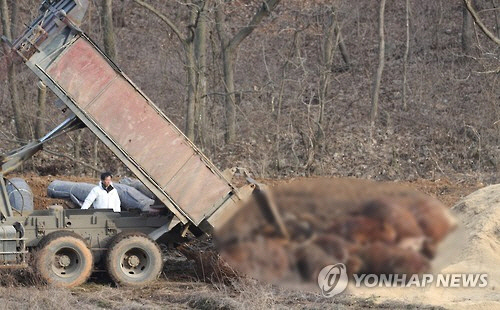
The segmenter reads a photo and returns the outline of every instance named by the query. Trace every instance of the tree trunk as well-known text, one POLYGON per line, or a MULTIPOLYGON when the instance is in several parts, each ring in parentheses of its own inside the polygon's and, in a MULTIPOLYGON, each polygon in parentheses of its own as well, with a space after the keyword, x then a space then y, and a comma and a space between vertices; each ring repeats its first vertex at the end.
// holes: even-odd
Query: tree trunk
POLYGON ((373 142, 373 136, 375 125, 375 121, 378 113, 379 97, 381 81, 385 62, 385 47, 384 24, 384 20, 385 6, 386 0, 380 0, 379 19, 379 24, 378 28, 379 32, 379 61, 377 70, 374 78, 374 82, 372 94, 372 102, 370 122, 370 138, 373 142))
POLYGON ((110 59, 114 61, 116 57, 115 35, 114 32, 112 12, 112 0, 102 0, 103 31, 104 49, 107 55, 110 59))
MULTIPOLYGON (((196 67, 194 49, 193 41, 194 39, 194 33, 191 28, 189 28, 190 32, 188 36, 182 39, 183 46, 186 60, 187 86, 187 101, 186 112, 185 135, 192 141, 194 141, 195 135, 195 121, 196 99, 196 67)), ((194 27, 197 17, 197 7, 191 3, 189 27, 194 27)))
POLYGON ((337 23, 336 24, 335 31, 335 35, 337 38, 340 52, 343 60, 347 68, 349 69, 351 65, 350 57, 342 35, 341 30, 337 23))
POLYGON ((222 51, 224 82, 226 96, 225 97, 226 124, 226 132, 225 139, 226 143, 230 144, 234 142, 236 138, 236 99, 235 95, 234 74, 234 58, 233 53, 227 48, 222 51))
POLYGON ((81 146, 83 130, 81 130, 77 133, 74 146, 74 158, 78 160, 80 159, 81 155, 81 146))
POLYGON ((229 144, 234 142, 236 134, 235 125, 235 105, 234 82, 234 61, 232 58, 232 50, 230 52, 229 41, 223 28, 223 23, 224 17, 221 6, 223 2, 219 2, 216 6, 215 15, 216 28, 221 45, 221 49, 223 66, 223 78, 225 94, 226 129, 225 136, 225 141, 229 144))
POLYGON ((45 131, 45 126, 44 122, 46 107, 46 85, 41 81, 39 81, 37 86, 38 90, 38 94, 37 98, 38 104, 37 116, 35 128, 35 139, 39 139, 44 135, 45 131))
POLYGON ((120 8, 119 11, 119 15, 117 19, 116 18, 118 27, 125 27, 126 25, 125 19, 127 7, 127 4, 125 0, 121 0, 120 8))
POLYGON ((223 28, 224 15, 222 11, 222 6, 225 1, 219 0, 216 5, 215 10, 216 29, 221 43, 221 50, 223 65, 225 95, 226 123, 226 130, 225 139, 226 143, 230 144, 234 142, 236 138, 236 104, 234 78, 234 68, 235 54, 239 46, 244 39, 250 35, 261 22, 265 16, 269 15, 272 10, 279 4, 280 0, 269 0, 263 3, 262 5, 252 18, 248 25, 241 29, 229 40, 226 33, 223 28))
POLYGON ((440 34, 442 31, 441 23, 442 17, 442 5, 441 0, 439 0, 434 2, 432 9, 431 15, 432 15, 434 20, 433 27, 432 39, 431 48, 436 50, 439 46, 440 42, 440 34))
POLYGON ((406 43, 404 55, 403 60, 403 86, 402 93, 403 109, 407 111, 407 79, 408 63, 408 59, 410 48, 410 0, 406 0, 406 16, 405 20, 406 36, 406 43))
POLYGON ((11 4, 10 4, 12 9, 11 18, 11 35, 12 39, 15 39, 17 36, 17 29, 18 9, 18 5, 19 1, 17 0, 11 0, 11 4))
POLYGON ((276 136, 275 140, 276 154, 276 166, 279 173, 281 166, 281 162, 280 158, 281 152, 280 153, 281 127, 281 118, 283 98, 285 90, 285 84, 287 75, 287 71, 295 52, 299 55, 298 51, 299 49, 298 47, 300 39, 299 38, 300 33, 296 29, 294 36, 293 41, 286 59, 283 65, 281 73, 281 78, 279 91, 278 98, 277 108, 276 125, 276 136))
MULTIPOLYGON (((74 157, 76 161, 80 161, 81 159, 82 138, 84 132, 83 130, 79 130, 76 135, 76 137, 74 145, 74 157)), ((76 175, 80 175, 83 171, 83 167, 81 167, 78 165, 77 165, 74 170, 74 172, 76 175)))
POLYGON ((94 177, 97 177, 98 175, 97 171, 99 171, 99 139, 97 138, 95 138, 94 143, 93 162, 94 169, 93 174, 94 177))
MULTIPOLYGON (((204 7, 205 0, 196 3, 190 2, 191 11, 190 12, 190 18, 188 27, 189 33, 186 35, 182 34, 178 27, 166 16, 156 9, 147 3, 141 0, 134 0, 134 2, 147 9, 153 13, 164 22, 165 22, 178 38, 180 41, 184 50, 187 86, 187 94, 186 119, 184 132, 189 139, 193 141, 195 138, 195 128, 197 120, 197 113, 199 109, 198 80, 198 66, 197 58, 200 52, 197 50, 195 42, 198 31, 199 23, 201 14, 200 10, 204 7)), ((203 32, 201 35, 206 36, 203 32)))
MULTIPOLYGON (((16 77, 15 66, 11 58, 12 57, 6 57, 7 65, 7 75, 12 108, 13 108, 14 119, 16 128, 17 138, 22 141, 25 141, 29 139, 28 131, 22 111, 17 84, 16 77)), ((0 0, 0 12, 3 31, 3 35, 10 41, 12 41, 12 31, 8 9, 7 0, 0 0)), ((3 43, 3 50, 6 55, 10 54, 10 50, 3 43)))
POLYGON ((207 5, 206 0, 203 0, 198 3, 200 10, 196 30, 195 29, 194 46, 195 52, 197 77, 196 84, 196 111, 195 134, 198 136, 202 149, 204 148, 206 143, 205 139, 206 123, 206 104, 207 82, 206 64, 207 34, 207 13, 205 9, 207 5))
POLYGON ((474 43, 474 22, 472 16, 468 10, 466 5, 467 4, 463 3, 462 12, 463 17, 462 30, 462 41, 461 39, 462 47, 462 51, 466 54, 470 54, 472 50, 474 43))
POLYGON ((494 8, 495 22, 497 33, 497 37, 500 38, 500 4, 498 4, 497 0, 491 0, 493 8, 494 8))
POLYGON ((195 122, 196 90, 196 68, 194 51, 194 47, 192 42, 188 42, 185 46, 186 61, 187 79, 187 90, 188 94, 186 118, 186 127, 185 131, 188 138, 193 141, 195 137, 195 122))
POLYGON ((336 30, 337 27, 334 18, 334 12, 333 10, 328 13, 328 20, 324 31, 322 48, 323 47, 320 71, 319 75, 320 77, 319 101, 320 107, 315 138, 315 146, 316 152, 321 145, 324 135, 324 110, 327 99, 329 87, 331 71, 333 60, 334 51, 339 34, 336 30), (336 31, 337 33, 337 39, 336 36, 336 31))

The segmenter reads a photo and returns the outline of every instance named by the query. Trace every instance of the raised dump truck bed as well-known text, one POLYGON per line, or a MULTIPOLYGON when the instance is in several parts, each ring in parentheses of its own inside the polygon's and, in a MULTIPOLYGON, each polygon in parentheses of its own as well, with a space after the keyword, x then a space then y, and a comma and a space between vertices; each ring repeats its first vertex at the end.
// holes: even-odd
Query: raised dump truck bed
POLYGON ((224 176, 201 152, 162 112, 78 27, 86 9, 87 0, 64 0, 54 3, 46 3, 46 9, 42 14, 14 44, 14 49, 21 55, 28 66, 101 141, 171 210, 181 223, 191 222, 195 225, 208 224, 208 228, 215 226, 220 219, 218 209, 222 207, 226 209, 234 207, 234 203, 240 199, 240 192, 224 176))

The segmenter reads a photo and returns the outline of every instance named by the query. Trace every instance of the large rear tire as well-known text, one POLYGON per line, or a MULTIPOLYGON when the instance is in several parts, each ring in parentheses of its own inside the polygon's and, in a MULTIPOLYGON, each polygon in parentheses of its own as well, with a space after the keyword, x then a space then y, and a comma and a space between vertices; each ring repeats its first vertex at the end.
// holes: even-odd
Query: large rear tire
POLYGON ((76 234, 68 231, 59 231, 48 235, 40 242, 38 251, 35 261, 35 267, 38 273, 48 284, 60 287, 72 287, 80 285, 86 282, 92 273, 93 263, 93 257, 91 252, 82 238, 76 234))
POLYGON ((159 275, 163 266, 162 254, 160 249, 156 242, 150 239, 147 235, 140 233, 123 233, 116 236, 109 246, 108 253, 106 259, 106 266, 109 274, 112 279, 117 285, 128 286, 143 286, 155 280, 159 275))

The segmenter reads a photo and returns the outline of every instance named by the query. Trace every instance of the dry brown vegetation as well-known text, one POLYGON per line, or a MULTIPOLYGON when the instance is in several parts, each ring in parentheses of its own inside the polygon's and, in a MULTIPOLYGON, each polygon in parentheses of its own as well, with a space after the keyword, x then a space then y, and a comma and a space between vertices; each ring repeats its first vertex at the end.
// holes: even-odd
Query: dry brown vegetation
POLYGON ((87 283, 79 287, 71 289, 55 288, 47 286, 39 281, 32 282, 20 277, 14 279, 13 275, 17 272, 4 272, 0 275, 4 279, 0 288, 0 301, 3 309, 111 309, 164 309, 168 308, 181 309, 268 309, 272 308, 285 309, 314 309, 323 308, 350 309, 354 308, 359 309, 392 309, 396 308, 417 309, 440 309, 420 304, 409 304, 397 302, 378 302, 373 298, 358 298, 348 295, 339 296, 334 299, 327 298, 300 287, 286 288, 265 284, 249 278, 238 278, 224 284, 218 282, 206 281, 202 274, 196 272, 197 268, 178 253, 170 253, 167 257, 166 267, 160 278, 152 284, 143 288, 114 287, 110 281, 101 274, 97 274, 87 283))
POLYGON ((144 289, 113 288, 108 286, 89 284, 71 290, 46 287, 0 287, 0 300, 3 309, 62 309, 66 310, 77 309, 199 309, 268 309, 272 308, 283 309, 314 309, 323 308, 350 309, 354 308, 359 309, 392 309, 396 308, 415 309, 439 309, 441 308, 419 305, 410 305, 397 302, 389 302, 377 304, 370 298, 355 298, 343 296, 334 300, 321 297, 316 294, 292 290, 286 290, 253 282, 241 281, 232 288, 215 288, 198 281, 171 281, 163 279, 144 289))

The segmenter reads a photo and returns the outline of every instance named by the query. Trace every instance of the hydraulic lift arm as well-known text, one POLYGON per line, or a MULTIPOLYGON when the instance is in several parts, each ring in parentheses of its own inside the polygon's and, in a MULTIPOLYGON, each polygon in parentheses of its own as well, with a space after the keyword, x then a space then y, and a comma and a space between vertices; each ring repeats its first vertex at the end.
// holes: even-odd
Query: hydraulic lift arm
POLYGON ((42 149, 45 143, 63 134, 83 127, 83 123, 77 118, 73 116, 67 119, 39 140, 33 141, 19 148, 4 154, 0 154, 0 212, 2 217, 4 218, 12 216, 12 208, 10 205, 4 178, 7 174, 14 170, 42 149))

